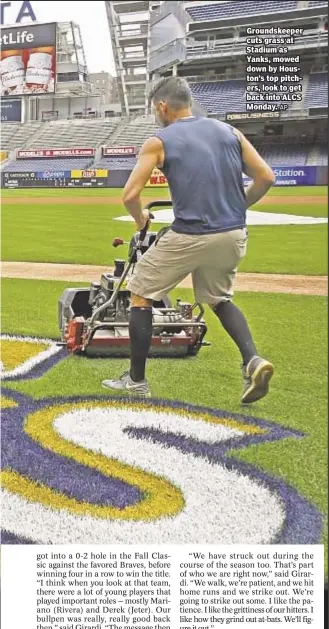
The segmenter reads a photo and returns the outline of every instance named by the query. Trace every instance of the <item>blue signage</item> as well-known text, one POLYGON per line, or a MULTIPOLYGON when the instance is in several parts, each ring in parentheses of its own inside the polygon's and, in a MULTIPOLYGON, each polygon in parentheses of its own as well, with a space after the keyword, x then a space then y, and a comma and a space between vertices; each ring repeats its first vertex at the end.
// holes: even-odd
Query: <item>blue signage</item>
POLYGON ((2 100, 1 98, 0 108, 1 106, 1 123, 12 122, 22 122, 22 104, 21 99, 10 99, 2 100))
MULTIPOLYGON (((307 185, 309 186, 316 185, 317 170, 317 166, 283 166, 278 167, 274 166, 272 168, 275 174, 276 178, 275 186, 303 186, 307 185)), ((245 185, 252 181, 250 178, 244 175, 243 180, 245 185)))
POLYGON ((32 7, 31 2, 27 1, 22 2, 19 11, 15 16, 14 20, 9 17, 8 10, 11 9, 12 2, 2 2, 1 0, 0 13, 1 21, 1 25, 7 24, 11 24, 15 22, 20 24, 23 20, 28 19, 33 22, 36 22, 37 20, 36 16, 32 7))
POLYGON ((36 174, 36 178, 40 180, 50 180, 61 179, 70 178, 71 174, 71 171, 45 171, 41 172, 37 172, 36 174))

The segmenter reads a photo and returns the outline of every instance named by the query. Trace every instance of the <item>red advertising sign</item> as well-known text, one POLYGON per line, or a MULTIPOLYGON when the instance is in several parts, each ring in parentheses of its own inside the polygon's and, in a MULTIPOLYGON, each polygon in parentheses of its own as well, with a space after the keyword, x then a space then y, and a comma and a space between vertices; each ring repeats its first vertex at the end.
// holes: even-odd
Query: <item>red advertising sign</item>
POLYGON ((93 157, 95 154, 95 149, 91 148, 64 148, 62 149, 46 149, 24 150, 19 150, 17 153, 17 158, 20 159, 51 158, 79 157, 93 157))
POLYGON ((120 147, 114 146, 116 147, 103 148, 103 155, 104 157, 108 156, 110 157, 117 156, 134 156, 138 153, 135 146, 128 146, 120 147))

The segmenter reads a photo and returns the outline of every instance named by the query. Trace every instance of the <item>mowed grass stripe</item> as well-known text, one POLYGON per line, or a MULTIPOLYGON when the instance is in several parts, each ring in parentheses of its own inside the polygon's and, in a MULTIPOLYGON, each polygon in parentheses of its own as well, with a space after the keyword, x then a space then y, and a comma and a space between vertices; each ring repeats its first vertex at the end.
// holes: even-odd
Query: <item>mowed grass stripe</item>
MULTIPOLYGON (((46 199, 44 204, 19 203, 11 205, 2 204, 2 259, 8 261, 17 261, 80 264, 113 265, 115 257, 124 258, 127 254, 127 247, 123 247, 119 250, 114 250, 111 245, 113 238, 118 236, 129 242, 134 232, 134 225, 130 223, 121 223, 113 219, 126 213, 121 203, 111 203, 110 198, 119 198, 122 191, 118 189, 113 190, 82 190, 10 191, 11 199, 23 194, 30 200, 34 196, 46 199), (82 193, 90 195, 90 204, 79 204, 77 196, 82 193), (67 199, 69 194, 76 203, 56 203, 55 198, 67 199), (99 196, 109 198, 109 204, 92 203, 99 196)), ((327 259, 326 255, 327 225, 249 226, 250 237, 248 253, 240 268, 244 272, 317 275, 327 275, 327 259)), ((322 204, 293 204, 288 208, 277 205, 273 206, 273 199, 269 197, 267 207, 265 203, 254 206, 260 210, 295 213, 309 215, 311 208, 313 215, 325 215, 327 210, 325 197, 322 204)), ((145 198, 164 198, 169 195, 167 190, 159 190, 147 189, 145 198)), ((295 195, 300 195, 302 188, 294 189, 295 195)), ((154 222, 152 228, 156 231, 161 227, 154 222)), ((292 189, 286 188, 275 192, 284 193, 292 189)))
MULTIPOLYGON (((91 197, 115 197, 120 196, 120 189, 116 188, 91 188, 87 190, 80 188, 58 188, 30 189, 29 188, 12 190, 2 189, 2 198, 12 198, 16 197, 20 198, 24 196, 31 198, 38 197, 46 197, 44 198, 64 196, 62 197, 73 196, 81 197, 87 194, 91 197)), ((297 196, 312 197, 317 196, 327 198, 327 186, 295 186, 293 187, 272 187, 267 194, 267 197, 278 197, 297 196)), ((168 190, 165 187, 161 188, 145 188, 143 192, 143 196, 153 196, 158 198, 167 197, 168 190)))

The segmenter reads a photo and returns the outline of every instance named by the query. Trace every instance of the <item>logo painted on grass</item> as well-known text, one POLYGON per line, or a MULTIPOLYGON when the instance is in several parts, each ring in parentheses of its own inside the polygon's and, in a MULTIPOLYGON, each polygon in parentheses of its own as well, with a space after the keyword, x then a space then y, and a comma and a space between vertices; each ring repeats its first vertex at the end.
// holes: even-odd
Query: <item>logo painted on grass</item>
POLYGON ((0 335, 1 347, 1 353, 0 374, 2 380, 30 379, 31 378, 39 377, 54 365, 66 355, 65 350, 61 347, 57 346, 56 342, 50 339, 43 339, 19 336, 0 335))
POLYGON ((323 519, 316 509, 283 482, 229 456, 231 449, 240 449, 252 444, 289 438, 302 438, 302 434, 266 421, 215 410, 166 401, 141 401, 116 398, 85 398, 33 400, 21 394, 5 391, 6 397, 16 403, 18 407, 4 409, 2 422, 3 464, 2 487, 3 543, 69 544, 74 543, 223 543, 277 543, 302 544, 319 542, 323 519))

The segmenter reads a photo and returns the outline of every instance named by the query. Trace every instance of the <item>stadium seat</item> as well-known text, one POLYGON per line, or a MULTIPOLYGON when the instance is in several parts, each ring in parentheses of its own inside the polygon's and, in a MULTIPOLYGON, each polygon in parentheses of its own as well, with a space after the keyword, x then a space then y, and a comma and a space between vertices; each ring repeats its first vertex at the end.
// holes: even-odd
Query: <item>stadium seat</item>
POLYGON ((87 168, 90 164, 90 158, 82 157, 84 158, 56 159, 22 159, 14 161, 4 167, 3 172, 24 172, 67 171, 78 169, 78 170, 87 168))
POLYGON ((137 122, 133 121, 125 126, 121 131, 115 141, 114 146, 134 146, 139 147, 151 136, 156 132, 159 127, 155 122, 141 122, 143 121, 137 122))
POLYGON ((272 166, 290 166, 297 165, 302 166, 306 165, 309 149, 307 145, 286 144, 277 146, 271 145, 257 147, 263 158, 272 166))
POLYGON ((322 143, 317 143, 312 149, 309 154, 307 161, 307 165, 328 166, 328 151, 326 143, 320 144, 322 143))
POLYGON ((134 167, 137 161, 137 157, 106 157, 95 163, 95 168, 113 170, 127 170, 131 171, 134 167))
POLYGON ((321 6, 326 7, 328 6, 328 2, 325 0, 309 0, 308 4, 308 8, 312 8, 321 6))
POLYGON ((1 124, 1 150, 6 150, 10 151, 15 149, 24 147, 27 141, 34 136, 41 126, 40 120, 35 122, 30 122, 22 124, 18 123, 5 123, 1 124))
POLYGON ((310 74, 309 79, 308 87, 304 103, 305 108, 321 107, 328 107, 328 78, 327 73, 322 72, 318 73, 310 74))
POLYGON ((246 111, 245 92, 245 81, 241 80, 232 80, 228 81, 199 83, 190 83, 192 94, 196 101, 200 103, 209 113, 224 114, 228 111, 246 111))
POLYGON ((218 3, 201 6, 191 7, 186 9, 194 21, 201 21, 231 18, 237 16, 273 13, 280 11, 294 10, 298 4, 297 0, 266 0, 262 2, 246 0, 242 2, 236 2, 218 3))
POLYGON ((94 120, 74 120, 56 121, 44 124, 37 138, 29 144, 29 148, 51 148, 82 147, 86 148, 95 147, 109 142, 121 119, 115 118, 110 119, 94 120))

